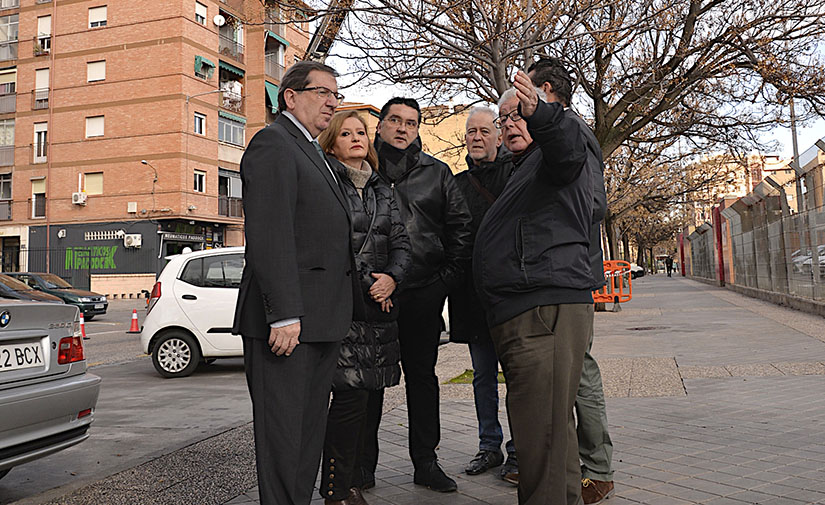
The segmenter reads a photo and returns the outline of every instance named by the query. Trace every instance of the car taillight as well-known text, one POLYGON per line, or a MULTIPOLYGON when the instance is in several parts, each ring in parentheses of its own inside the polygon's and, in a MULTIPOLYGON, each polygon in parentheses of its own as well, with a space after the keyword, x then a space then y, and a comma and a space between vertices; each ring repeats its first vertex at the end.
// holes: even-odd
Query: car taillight
POLYGON ((155 304, 161 296, 161 282, 157 281, 154 285, 148 301, 147 302, 147 315, 151 311, 155 304))
POLYGON ((77 418, 80 419, 84 417, 86 417, 92 414, 92 409, 90 408, 79 412, 77 418))
POLYGON ((82 341, 82 337, 76 336, 62 338, 59 342, 58 349, 58 364, 63 365, 84 360, 85 359, 82 341))

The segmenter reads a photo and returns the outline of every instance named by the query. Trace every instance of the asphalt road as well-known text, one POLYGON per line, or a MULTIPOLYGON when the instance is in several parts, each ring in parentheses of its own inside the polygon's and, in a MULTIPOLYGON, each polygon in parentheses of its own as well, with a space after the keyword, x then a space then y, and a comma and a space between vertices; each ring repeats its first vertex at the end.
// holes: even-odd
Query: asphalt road
POLYGON ((0 504, 16 503, 23 504, 42 503, 127 469, 250 422, 251 406, 244 376, 242 358, 219 360, 211 365, 203 365, 190 377, 179 379, 164 379, 155 372, 150 358, 141 352, 138 334, 127 334, 133 309, 137 308, 141 323, 144 313, 144 300, 111 301, 108 313, 86 323, 88 340, 84 341, 90 372, 103 378, 90 438, 78 445, 47 457, 15 468, 0 481, 0 504))

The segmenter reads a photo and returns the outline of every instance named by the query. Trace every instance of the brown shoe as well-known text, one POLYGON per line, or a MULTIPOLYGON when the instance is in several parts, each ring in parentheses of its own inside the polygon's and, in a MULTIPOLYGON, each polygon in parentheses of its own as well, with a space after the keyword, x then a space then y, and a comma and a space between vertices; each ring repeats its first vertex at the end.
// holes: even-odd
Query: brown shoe
POLYGON ((363 496, 359 488, 351 488, 348 496, 345 501, 346 505, 369 505, 363 496))
POLYGON ((582 497, 585 505, 594 505, 599 504, 613 495, 615 491, 613 481, 606 481, 592 480, 588 478, 584 478, 582 481, 582 497))

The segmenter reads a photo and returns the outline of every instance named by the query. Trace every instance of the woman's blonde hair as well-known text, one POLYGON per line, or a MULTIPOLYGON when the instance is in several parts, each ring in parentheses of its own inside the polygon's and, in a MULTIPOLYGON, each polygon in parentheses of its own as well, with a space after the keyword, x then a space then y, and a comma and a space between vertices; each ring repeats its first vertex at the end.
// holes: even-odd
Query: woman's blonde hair
POLYGON ((321 134, 318 139, 321 148, 328 154, 332 155, 331 151, 342 129, 343 122, 349 118, 357 118, 362 124, 367 134, 367 153, 366 160, 372 169, 376 170, 378 166, 378 158, 377 153, 369 137, 369 128, 366 122, 360 114, 354 109, 349 111, 343 111, 335 113, 329 125, 321 134))

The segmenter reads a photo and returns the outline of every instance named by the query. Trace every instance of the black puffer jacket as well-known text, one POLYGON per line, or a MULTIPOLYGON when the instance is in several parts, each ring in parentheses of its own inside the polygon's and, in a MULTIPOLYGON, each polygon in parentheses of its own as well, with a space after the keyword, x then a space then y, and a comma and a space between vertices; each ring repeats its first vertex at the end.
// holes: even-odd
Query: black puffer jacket
POLYGON ((363 389, 374 390, 397 385, 400 378, 400 349, 396 320, 397 306, 388 314, 380 310, 380 306, 371 299, 368 292, 375 280, 370 273, 385 273, 393 277, 398 285, 402 284, 410 261, 410 244, 391 190, 375 173, 371 174, 364 188, 362 197, 348 176, 346 167, 331 159, 349 204, 352 226, 352 240, 366 311, 366 321, 353 321, 347 336, 343 341, 333 382, 334 389, 363 389), (368 233, 372 222, 372 234, 368 233))
POLYGON ((415 288, 429 285, 440 280, 450 289, 458 285, 462 275, 462 262, 471 258, 470 226, 471 218, 468 208, 449 168, 446 164, 420 151, 420 140, 416 139, 406 150, 398 150, 376 136, 375 144, 379 155, 379 174, 392 189, 412 246, 412 259, 404 288, 415 288), (404 171, 393 177, 392 164, 397 163, 405 158, 404 171))

